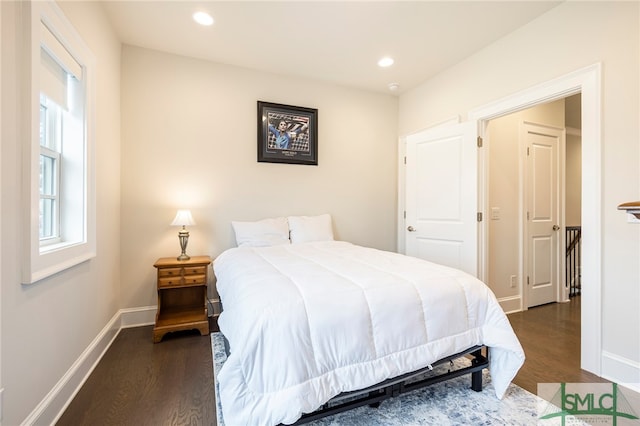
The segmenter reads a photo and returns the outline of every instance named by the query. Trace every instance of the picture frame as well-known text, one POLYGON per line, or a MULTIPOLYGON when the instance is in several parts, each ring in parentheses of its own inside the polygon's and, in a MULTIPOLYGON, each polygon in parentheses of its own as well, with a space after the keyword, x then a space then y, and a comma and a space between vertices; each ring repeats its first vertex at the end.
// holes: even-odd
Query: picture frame
POLYGON ((257 101, 257 161, 261 162, 312 165, 318 165, 318 142, 317 138, 318 128, 318 109, 274 103, 262 101, 257 101))

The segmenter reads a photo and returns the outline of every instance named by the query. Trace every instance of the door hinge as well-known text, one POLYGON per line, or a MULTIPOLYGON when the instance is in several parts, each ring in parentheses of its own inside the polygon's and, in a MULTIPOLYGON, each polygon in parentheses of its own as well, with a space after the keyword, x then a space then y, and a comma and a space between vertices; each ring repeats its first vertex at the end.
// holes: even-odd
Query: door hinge
POLYGON ((406 219, 406 211, 404 211, 403 214, 403 218, 406 219))
POLYGON ((530 220, 530 214, 527 210, 526 219, 527 217, 527 221, 530 220))
POLYGON ((527 147, 527 156, 531 155, 530 154, 530 149, 531 148, 527 147))
POLYGON ((405 157, 404 155, 404 163, 406 166, 407 159, 406 155, 405 157))
POLYGON ((531 284, 530 283, 529 276, 527 276, 527 285, 531 284))
POLYGON ((479 148, 483 147, 483 140, 481 136, 478 136, 477 139, 477 145, 479 148))
POLYGON ((482 212, 478 212, 477 215, 477 220, 478 222, 482 222, 483 218, 483 216, 482 212))

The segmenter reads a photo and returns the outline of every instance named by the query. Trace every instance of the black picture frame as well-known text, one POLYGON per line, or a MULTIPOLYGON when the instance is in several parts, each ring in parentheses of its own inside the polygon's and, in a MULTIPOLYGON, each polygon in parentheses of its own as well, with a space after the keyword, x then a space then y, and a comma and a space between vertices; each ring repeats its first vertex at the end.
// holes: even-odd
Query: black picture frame
POLYGON ((257 101, 257 161, 261 162, 312 165, 318 165, 318 142, 317 138, 318 128, 318 109, 287 105, 268 102, 257 101))

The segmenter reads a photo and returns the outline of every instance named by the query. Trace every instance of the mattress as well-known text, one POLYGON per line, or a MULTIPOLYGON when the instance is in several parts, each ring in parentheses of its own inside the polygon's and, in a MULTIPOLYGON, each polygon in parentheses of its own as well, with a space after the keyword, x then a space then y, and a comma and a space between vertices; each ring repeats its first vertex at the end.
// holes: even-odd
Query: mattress
POLYGON ((426 367, 438 360, 476 345, 487 345, 490 349, 490 372, 497 398, 502 398, 506 389, 524 361, 524 352, 495 296, 485 284, 465 272, 404 255, 363 247, 338 240, 266 247, 237 247, 224 252, 214 261, 214 271, 223 308, 219 321, 220 330, 229 341, 230 354, 218 377, 221 404, 227 425, 292 424, 304 413, 314 411, 327 401, 340 393, 365 388, 390 378, 426 367))

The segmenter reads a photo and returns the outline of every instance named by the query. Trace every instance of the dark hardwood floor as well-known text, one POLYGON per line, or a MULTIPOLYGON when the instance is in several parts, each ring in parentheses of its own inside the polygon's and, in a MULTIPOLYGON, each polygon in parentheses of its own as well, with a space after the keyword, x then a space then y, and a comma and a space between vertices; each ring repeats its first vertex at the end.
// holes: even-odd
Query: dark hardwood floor
POLYGON ((576 296, 566 303, 554 303, 531 308, 526 311, 509 314, 508 318, 525 351, 526 361, 512 382, 532 393, 537 394, 537 383, 589 383, 606 381, 580 368, 580 322, 581 310, 580 297, 576 296))
MULTIPOLYGON (((58 422, 57 426, 104 425, 215 425, 215 408, 210 337, 188 332, 167 334, 161 343, 152 343, 152 326, 122 329, 110 348, 58 422)), ((603 380, 580 369, 580 297, 568 303, 545 305, 509 315, 509 319, 524 348, 527 360, 513 382, 533 393, 537 393, 537 383, 578 382, 598 382, 603 380)), ((215 331, 215 324, 211 323, 210 329, 215 331)))
MULTIPOLYGON (((143 425, 216 425, 211 346, 210 336, 201 336, 197 331, 168 333, 160 343, 152 343, 152 325, 122 330, 60 419, 56 424, 60 426, 143 425)), ((215 330, 214 325, 210 323, 210 329, 215 330)))

